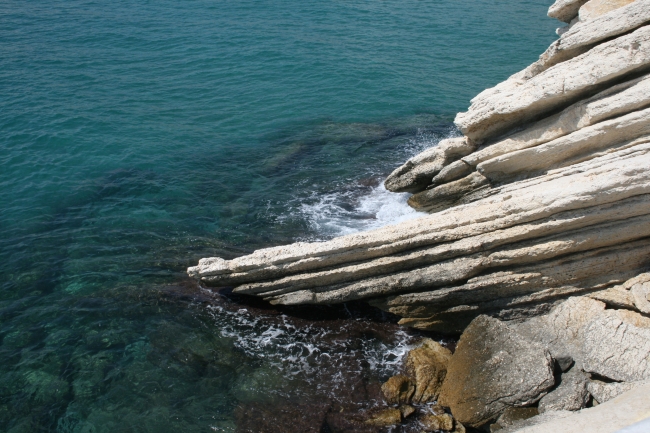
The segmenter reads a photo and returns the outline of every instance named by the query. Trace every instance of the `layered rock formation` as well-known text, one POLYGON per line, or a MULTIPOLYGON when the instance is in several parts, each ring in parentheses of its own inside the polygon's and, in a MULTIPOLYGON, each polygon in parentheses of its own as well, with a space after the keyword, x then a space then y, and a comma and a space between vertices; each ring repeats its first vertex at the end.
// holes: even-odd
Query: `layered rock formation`
POLYGON ((259 250, 250 255, 228 261, 218 258, 202 259, 197 266, 187 269, 190 275, 213 287, 231 286, 238 293, 260 296, 275 304, 337 303, 361 299, 403 317, 401 324, 445 332, 460 332, 480 313, 503 319, 520 319, 547 313, 553 305, 573 295, 591 295, 610 305, 650 312, 649 294, 642 282, 626 288, 620 285, 650 268, 650 57, 650 0, 622 1, 584 0, 557 0, 548 14, 570 24, 534 64, 474 98, 468 111, 457 115, 456 124, 464 136, 447 140, 404 163, 384 182, 389 191, 413 193, 408 204, 431 215, 392 226, 318 243, 301 243, 259 250))

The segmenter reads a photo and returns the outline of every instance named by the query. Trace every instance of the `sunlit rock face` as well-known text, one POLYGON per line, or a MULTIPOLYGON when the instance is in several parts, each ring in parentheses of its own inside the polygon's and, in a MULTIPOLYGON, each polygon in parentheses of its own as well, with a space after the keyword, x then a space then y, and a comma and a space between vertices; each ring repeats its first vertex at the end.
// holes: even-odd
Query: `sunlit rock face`
MULTIPOLYGON (((601 294, 601 301, 618 305, 617 291, 608 291, 650 268, 650 141, 650 0, 609 2, 557 0, 548 15, 572 23, 536 62, 498 85, 477 95, 466 112, 457 114, 456 124, 464 136, 448 139, 403 163, 386 180, 385 187, 393 192, 410 192, 409 205, 430 215, 398 224, 317 243, 300 243, 264 249, 236 259, 205 258, 187 272, 207 286, 234 287, 235 293, 259 296, 275 304, 332 304, 361 299, 403 318, 400 323, 422 329, 454 333, 462 331, 477 315, 485 314, 505 320, 519 319, 547 313, 555 304, 571 296, 601 294)), ((628 302, 628 306, 643 312, 648 299, 638 295, 646 301, 628 302)))

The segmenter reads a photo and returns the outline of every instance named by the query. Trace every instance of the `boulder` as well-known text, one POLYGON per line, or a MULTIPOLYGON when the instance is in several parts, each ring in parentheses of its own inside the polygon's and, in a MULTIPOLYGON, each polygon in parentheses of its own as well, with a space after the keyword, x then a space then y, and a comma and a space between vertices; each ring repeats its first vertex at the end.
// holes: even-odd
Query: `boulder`
POLYGON ((485 316, 480 316, 472 322, 461 336, 455 352, 450 361, 446 378, 440 392, 439 403, 450 408, 453 415, 462 424, 476 427, 496 418, 504 410, 509 407, 528 406, 539 400, 554 384, 553 361, 547 350, 539 344, 526 340, 501 321, 485 316))
POLYGON ((601 315, 605 310, 605 304, 599 301, 584 297, 573 297, 557 306, 547 315, 537 317, 524 322, 510 325, 521 335, 530 341, 534 341, 548 348, 554 359, 573 359, 576 364, 572 369, 579 370, 583 368, 584 360, 583 345, 584 339, 583 328, 595 318, 601 315))
POLYGON ((642 313, 650 314, 650 274, 644 273, 634 279, 627 282, 626 284, 629 289, 634 307, 642 313))
POLYGON ((584 328, 584 370, 615 381, 637 381, 650 379, 650 319, 635 312, 626 310, 608 310, 593 318, 584 328))
POLYGON ((502 429, 495 430, 501 433, 514 433, 524 431, 528 427, 545 424, 551 421, 560 420, 568 417, 573 413, 569 411, 550 411, 528 418, 515 421, 511 424, 502 429))
POLYGON ((402 375, 398 375, 392 377, 382 385, 381 389, 388 403, 397 405, 410 403, 415 391, 415 386, 409 377, 402 375))
POLYGON ((373 414, 364 422, 365 424, 380 427, 386 427, 391 426, 402 423, 402 416, 400 410, 395 408, 387 408, 373 414))
POLYGON ((438 343, 430 339, 424 339, 422 345, 408 352, 405 363, 406 370, 410 377, 414 378, 415 384, 415 392, 412 400, 416 403, 424 403, 436 400, 441 386, 447 373, 447 366, 452 355, 450 351, 438 343))
POLYGON ((574 411, 579 410, 586 407, 589 402, 590 395, 587 389, 587 384, 589 380, 589 376, 582 371, 574 368, 566 373, 562 374, 560 380, 560 384, 539 401, 539 412, 544 413, 550 411, 561 411, 559 410, 574 411))

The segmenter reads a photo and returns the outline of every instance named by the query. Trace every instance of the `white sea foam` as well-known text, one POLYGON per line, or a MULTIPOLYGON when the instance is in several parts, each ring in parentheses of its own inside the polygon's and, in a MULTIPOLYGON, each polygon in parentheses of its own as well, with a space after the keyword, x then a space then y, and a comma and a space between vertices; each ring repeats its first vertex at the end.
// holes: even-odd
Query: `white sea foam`
POLYGON ((345 384, 337 382, 335 377, 322 378, 324 365, 338 365, 360 373, 367 368, 376 376, 386 378, 397 373, 407 352, 412 348, 413 337, 403 330, 397 330, 391 343, 375 338, 341 338, 347 335, 345 321, 341 322, 340 327, 329 328, 319 327, 317 323, 297 327, 290 318, 284 315, 274 318, 254 315, 244 308, 234 311, 215 305, 209 308, 222 336, 231 339, 235 347, 252 359, 263 361, 266 365, 274 367, 287 377, 299 377, 318 383, 321 378, 332 386, 330 391, 345 384))
POLYGON ((338 236, 373 229, 426 215, 416 211, 407 205, 408 194, 398 194, 389 192, 382 184, 373 188, 368 195, 354 198, 352 192, 346 192, 327 194, 320 197, 313 203, 301 205, 300 212, 317 233, 327 236, 338 236))
MULTIPOLYGON (((310 202, 302 203, 298 208, 298 212, 311 225, 315 232, 324 237, 339 236, 357 232, 370 230, 416 218, 426 215, 426 213, 418 212, 408 206, 407 201, 411 194, 405 193, 392 193, 384 187, 382 179, 378 178, 379 185, 371 189, 369 193, 360 196, 358 191, 342 190, 335 193, 323 194, 319 196, 312 196, 310 202)), ((432 134, 418 133, 401 149, 395 157, 397 161, 403 161, 431 147, 436 146, 442 139, 458 136, 459 132, 453 126, 444 136, 432 134)))

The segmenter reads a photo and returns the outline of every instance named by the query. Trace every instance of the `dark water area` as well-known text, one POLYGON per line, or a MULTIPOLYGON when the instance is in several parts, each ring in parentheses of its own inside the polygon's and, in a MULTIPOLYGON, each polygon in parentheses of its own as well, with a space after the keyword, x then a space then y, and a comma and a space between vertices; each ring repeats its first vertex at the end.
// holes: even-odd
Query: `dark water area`
POLYGON ((550 0, 333 2, 191 0, 175 1, 9 0, 0 2, 0 429, 7 433, 228 432, 315 432, 374 431, 356 421, 381 403, 379 384, 400 370, 402 357, 423 335, 397 326, 395 318, 360 304, 315 308, 275 308, 256 301, 204 290, 186 276, 185 269, 205 256, 236 257, 259 248, 302 240, 314 241, 382 226, 418 216, 405 203, 408 195, 387 193, 380 181, 407 158, 457 133, 452 123, 455 112, 465 110, 474 95, 529 64, 554 40, 555 23, 544 16, 550 0))

